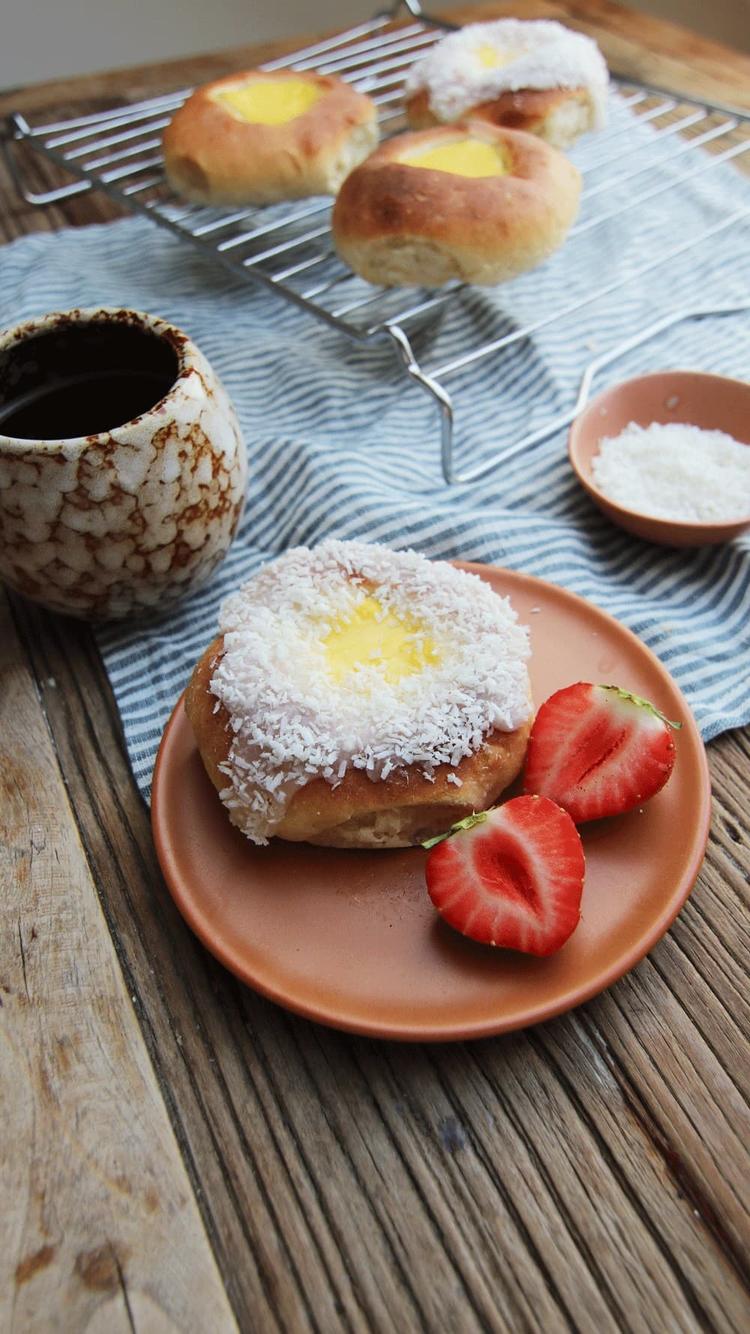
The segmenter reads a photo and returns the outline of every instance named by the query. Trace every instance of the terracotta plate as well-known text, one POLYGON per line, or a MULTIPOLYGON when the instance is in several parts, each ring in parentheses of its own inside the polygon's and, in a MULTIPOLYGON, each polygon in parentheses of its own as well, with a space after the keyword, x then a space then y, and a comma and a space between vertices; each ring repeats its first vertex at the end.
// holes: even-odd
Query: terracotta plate
POLYGON ((543 961, 481 946, 458 935, 437 918, 425 891, 422 849, 372 852, 331 850, 281 842, 257 849, 232 827, 203 768, 180 700, 164 733, 153 781, 153 829, 161 867, 180 911, 209 950, 237 976, 269 998, 305 1016, 333 1026, 373 1036, 407 1040, 448 1040, 492 1035, 535 1023, 567 1010, 601 991, 633 966, 667 930, 691 890, 704 854, 710 811, 709 779, 704 747, 681 693, 663 666, 634 635, 596 607, 559 588, 530 577, 490 567, 466 565, 511 599, 532 637, 531 679, 537 705, 556 689, 580 679, 620 684, 650 699, 671 718, 683 719, 675 770, 666 788, 643 809, 583 829, 587 865, 582 922, 559 954, 543 961))

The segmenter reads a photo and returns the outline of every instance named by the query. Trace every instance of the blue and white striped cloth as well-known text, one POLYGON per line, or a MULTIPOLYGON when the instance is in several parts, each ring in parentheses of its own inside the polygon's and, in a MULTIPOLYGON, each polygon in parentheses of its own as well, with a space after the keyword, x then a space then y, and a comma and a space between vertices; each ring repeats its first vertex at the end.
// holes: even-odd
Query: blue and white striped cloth
MULTIPOLYGON (((209 585, 167 616, 101 629, 98 642, 118 701, 135 778, 147 798, 160 733, 198 655, 215 632, 218 607, 224 595, 290 544, 313 544, 328 535, 413 547, 433 557, 458 557, 508 566, 568 587, 610 612, 637 633, 665 663, 687 696, 706 740, 750 720, 750 540, 723 547, 674 552, 642 543, 612 527, 583 495, 568 466, 563 432, 474 485, 446 488, 439 471, 437 420, 432 402, 406 380, 390 347, 359 347, 266 292, 252 289, 144 218, 25 238, 0 250, 0 310, 6 326, 45 310, 101 304, 150 310, 177 324, 194 337, 223 379, 236 404, 251 457, 249 495, 241 531, 228 557, 209 585)), ((586 362, 668 311, 697 303, 725 304, 749 299, 750 227, 747 220, 709 243, 582 309, 574 319, 551 325, 449 384, 457 403, 458 465, 473 464, 570 407, 586 362)), ((494 292, 471 291, 460 296, 447 315, 414 339, 419 357, 436 366, 517 323, 525 323, 634 271, 683 238, 711 227, 730 211, 750 206, 750 182, 725 164, 642 206, 627 208, 639 190, 687 171, 685 159, 675 160, 681 139, 653 145, 654 172, 587 202, 581 219, 613 210, 608 222, 570 238, 562 251, 540 269, 494 292)), ((679 366, 746 378, 750 372, 750 318, 732 316, 685 323, 621 359, 607 379, 679 366)), ((594 136, 574 154, 594 165, 604 153, 594 136)), ((634 115, 616 106, 614 131, 634 115)), ((588 178, 595 184, 620 168, 617 163, 588 178)), ((649 143, 650 127, 638 124, 629 131, 649 143)))

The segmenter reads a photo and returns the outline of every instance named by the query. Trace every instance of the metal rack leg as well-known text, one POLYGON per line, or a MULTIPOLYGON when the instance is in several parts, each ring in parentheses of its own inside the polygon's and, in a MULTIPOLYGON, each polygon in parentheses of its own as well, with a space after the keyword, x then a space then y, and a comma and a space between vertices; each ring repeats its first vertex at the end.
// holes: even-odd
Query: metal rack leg
POLYGON ((423 372, 414 354, 408 337, 399 325, 388 325, 387 330, 391 337, 400 358, 407 372, 435 401, 440 412, 441 448, 441 463, 444 480, 450 485, 462 480, 453 473, 453 434, 454 412, 452 397, 441 385, 423 372))
POLYGON ((661 332, 686 320, 750 313, 750 303, 739 303, 716 307, 695 307, 673 312, 615 346, 605 353, 589 362, 582 375, 576 401, 570 409, 550 420, 540 429, 525 436, 494 456, 491 461, 468 472, 456 472, 453 465, 454 435, 454 405, 450 395, 439 382, 423 372, 414 354, 407 336, 398 325, 389 326, 388 330, 407 372, 436 402, 440 411, 441 459, 443 476, 448 484, 457 485, 474 483, 487 475, 501 464, 547 440, 558 431, 571 424, 587 404, 595 377, 602 370, 617 361, 628 352, 651 340, 661 332))
POLYGON ((673 326, 687 320, 747 313, 750 309, 750 304, 744 303, 715 307, 699 307, 683 309, 672 313, 618 344, 607 352, 592 360, 584 370, 575 404, 569 411, 552 420, 544 427, 511 446, 493 459, 492 463, 466 474, 455 476, 458 482, 473 482, 484 476, 493 468, 519 453, 547 440, 559 430, 571 424, 587 404, 595 376, 604 368, 615 363, 628 352, 651 340, 660 333, 673 326))

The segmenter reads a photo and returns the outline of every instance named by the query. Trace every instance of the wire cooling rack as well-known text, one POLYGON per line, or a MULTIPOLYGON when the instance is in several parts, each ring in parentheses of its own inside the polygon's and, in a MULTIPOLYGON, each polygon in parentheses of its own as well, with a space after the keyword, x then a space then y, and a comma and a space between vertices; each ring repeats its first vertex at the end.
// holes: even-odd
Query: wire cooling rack
MULTIPOLYGON (((644 263, 617 274, 573 301, 565 301, 565 282, 558 283, 560 298, 538 319, 471 343, 440 365, 420 360, 414 349, 415 338, 428 322, 449 318, 466 285, 456 281, 437 291, 414 288, 376 289, 351 273, 335 254, 330 231, 331 200, 317 199, 269 207, 228 210, 186 204, 170 190, 164 175, 160 136, 192 88, 185 89, 85 116, 32 126, 17 112, 10 117, 3 145, 18 189, 29 204, 48 205, 95 188, 166 228, 253 283, 261 284, 355 342, 391 341, 407 374, 434 399, 439 411, 441 466, 447 483, 475 481, 521 450, 532 448, 573 419, 600 368, 680 319, 738 312, 746 306, 697 307, 671 312, 589 363, 575 404, 540 428, 508 444, 471 469, 456 469, 454 419, 460 408, 461 377, 552 324, 574 323, 577 313, 694 249, 704 253, 712 238, 750 218, 750 206, 731 211, 696 234, 673 241, 667 237, 644 263), (25 188, 17 146, 23 144, 42 154, 74 179, 43 194, 25 188)), ((615 95, 652 131, 647 140, 631 132, 632 119, 588 138, 576 159, 584 177, 584 209, 567 243, 629 210, 647 208, 650 202, 750 151, 750 113, 622 80, 615 82, 615 95), (607 203, 608 190, 633 182, 626 202, 607 203)), ((443 36, 448 25, 422 14, 418 0, 400 0, 390 12, 264 65, 265 70, 292 69, 338 75, 375 100, 384 135, 403 129, 402 88, 408 69, 443 36)))

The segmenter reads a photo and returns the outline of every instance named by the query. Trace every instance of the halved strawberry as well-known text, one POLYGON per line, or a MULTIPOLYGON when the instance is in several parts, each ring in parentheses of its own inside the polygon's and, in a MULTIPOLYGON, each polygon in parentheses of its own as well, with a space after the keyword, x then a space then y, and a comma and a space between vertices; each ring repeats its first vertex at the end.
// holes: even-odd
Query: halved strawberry
POLYGON ((530 735, 523 780, 524 792, 547 796, 566 809, 576 823, 627 812, 656 794, 669 779, 675 760, 675 746, 671 731, 682 724, 671 722, 647 701, 619 687, 580 682, 555 692, 539 709, 530 735))
POLYGON ((540 956, 550 955, 562 946, 578 924, 585 866, 582 842, 572 818, 546 797, 521 796, 485 813, 465 817, 440 841, 432 840, 425 846, 433 845, 426 863, 427 887, 435 908, 452 927, 477 941, 540 956))

